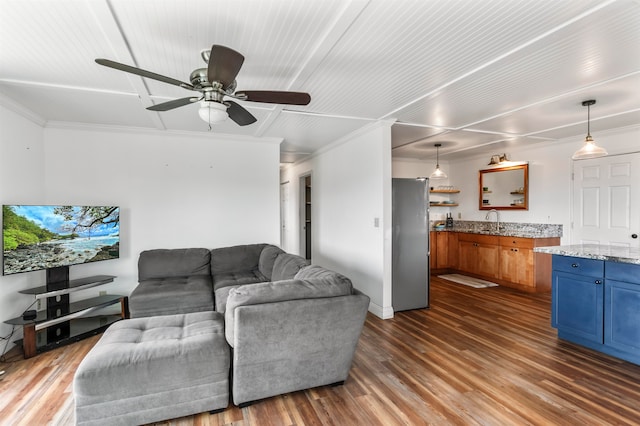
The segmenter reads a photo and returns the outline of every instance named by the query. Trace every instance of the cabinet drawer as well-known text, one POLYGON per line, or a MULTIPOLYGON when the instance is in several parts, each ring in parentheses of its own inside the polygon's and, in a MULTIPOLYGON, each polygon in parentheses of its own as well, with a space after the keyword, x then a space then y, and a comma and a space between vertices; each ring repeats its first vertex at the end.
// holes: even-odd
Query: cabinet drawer
POLYGON ((640 265, 626 263, 612 262, 607 261, 605 264, 605 270, 606 278, 629 283, 635 283, 640 285, 640 265))
POLYGON ((472 242, 474 243, 485 244, 498 245, 500 237, 492 235, 487 235, 467 233, 458 233, 458 241, 472 242))
POLYGON ((560 271, 585 276, 596 277, 600 278, 604 277, 604 261, 592 259, 573 257, 558 255, 553 255, 552 265, 553 271, 560 271))
POLYGON ((507 247, 528 248, 534 248, 534 242, 532 238, 512 237, 498 237, 500 238, 499 242, 502 247, 507 247))

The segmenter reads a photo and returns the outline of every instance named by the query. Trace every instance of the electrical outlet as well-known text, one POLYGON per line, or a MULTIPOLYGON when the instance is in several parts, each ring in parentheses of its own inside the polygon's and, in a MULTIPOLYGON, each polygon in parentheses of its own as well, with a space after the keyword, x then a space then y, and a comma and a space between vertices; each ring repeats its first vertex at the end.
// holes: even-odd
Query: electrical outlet
POLYGON ((99 291, 99 296, 103 296, 107 295, 107 291, 101 290, 103 291, 99 291))
POLYGON ((36 310, 40 311, 42 307, 42 301, 41 299, 37 299, 36 308, 36 310))

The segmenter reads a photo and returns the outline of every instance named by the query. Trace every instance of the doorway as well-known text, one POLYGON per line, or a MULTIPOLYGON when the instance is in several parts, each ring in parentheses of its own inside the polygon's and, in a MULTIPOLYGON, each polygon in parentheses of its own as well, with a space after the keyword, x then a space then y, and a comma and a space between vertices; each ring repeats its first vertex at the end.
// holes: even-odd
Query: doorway
POLYGON ((573 195, 572 244, 590 243, 639 248, 640 216, 640 153, 617 155, 575 162, 573 168, 573 195))
POLYGON ((312 183, 311 173, 300 177, 300 221, 301 225, 300 240, 300 252, 306 259, 311 260, 312 252, 311 248, 312 246, 312 195, 311 191, 312 183))
POLYGON ((290 184, 289 181, 280 183, 280 246, 283 250, 288 251, 289 241, 289 188, 290 184))

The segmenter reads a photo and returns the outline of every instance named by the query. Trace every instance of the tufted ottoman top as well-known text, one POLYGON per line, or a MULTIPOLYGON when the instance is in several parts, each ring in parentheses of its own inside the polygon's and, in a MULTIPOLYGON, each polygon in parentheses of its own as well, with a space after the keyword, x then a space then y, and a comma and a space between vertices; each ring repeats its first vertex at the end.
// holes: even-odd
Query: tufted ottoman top
POLYGON ((141 387, 147 393, 172 389, 179 389, 187 383, 192 385, 209 380, 213 376, 226 375, 229 368, 229 349, 224 337, 224 320, 221 314, 212 311, 140 318, 119 321, 108 328, 99 341, 83 360, 77 369, 75 384, 77 392, 87 396, 94 395, 117 394, 122 396, 139 394, 141 387))

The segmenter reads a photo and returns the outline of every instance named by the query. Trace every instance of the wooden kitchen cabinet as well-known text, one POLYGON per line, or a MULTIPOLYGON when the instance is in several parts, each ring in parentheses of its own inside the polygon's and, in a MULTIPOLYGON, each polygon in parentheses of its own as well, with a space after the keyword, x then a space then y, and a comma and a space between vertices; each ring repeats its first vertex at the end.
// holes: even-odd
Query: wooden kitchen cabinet
POLYGON ((450 249, 449 236, 452 232, 442 231, 437 232, 432 230, 430 233, 430 267, 432 271, 442 271, 450 268, 449 253, 450 249))
POLYGON ((447 269, 457 269, 459 264, 458 240, 458 232, 447 232, 448 236, 447 237, 447 244, 449 248, 448 253, 448 264, 447 269))
POLYGON ((458 268, 458 259, 459 255, 458 250, 458 233, 450 231, 430 231, 430 267, 432 273, 448 273, 458 268))
POLYGON ((559 245, 559 238, 529 238, 459 233, 459 264, 458 269, 462 272, 506 286, 529 292, 547 292, 551 290, 551 256, 546 254, 534 252, 533 247, 559 245))
POLYGON ((437 232, 433 231, 430 231, 429 236, 429 263, 432 274, 437 263, 437 248, 436 236, 437 232))
POLYGON ((460 273, 491 281, 507 287, 515 288, 528 292, 551 292, 551 255, 533 252, 535 247, 559 245, 560 237, 542 238, 509 237, 493 235, 446 231, 436 232, 432 231, 430 235, 431 241, 431 253, 430 264, 432 273, 460 273))
POLYGON ((528 238, 508 237, 500 237, 500 278, 504 280, 529 287, 535 287, 535 270, 533 246, 534 246, 533 239, 528 238))
POLYGON ((500 252, 499 241, 499 237, 491 235, 487 235, 458 233, 458 269, 462 271, 470 274, 492 279, 499 278, 499 256, 500 252))
POLYGON ((559 245, 560 237, 538 238, 506 237, 500 237, 500 279, 503 285, 520 289, 529 292, 547 292, 551 291, 551 256, 547 254, 534 252, 534 247, 550 246, 559 245))

